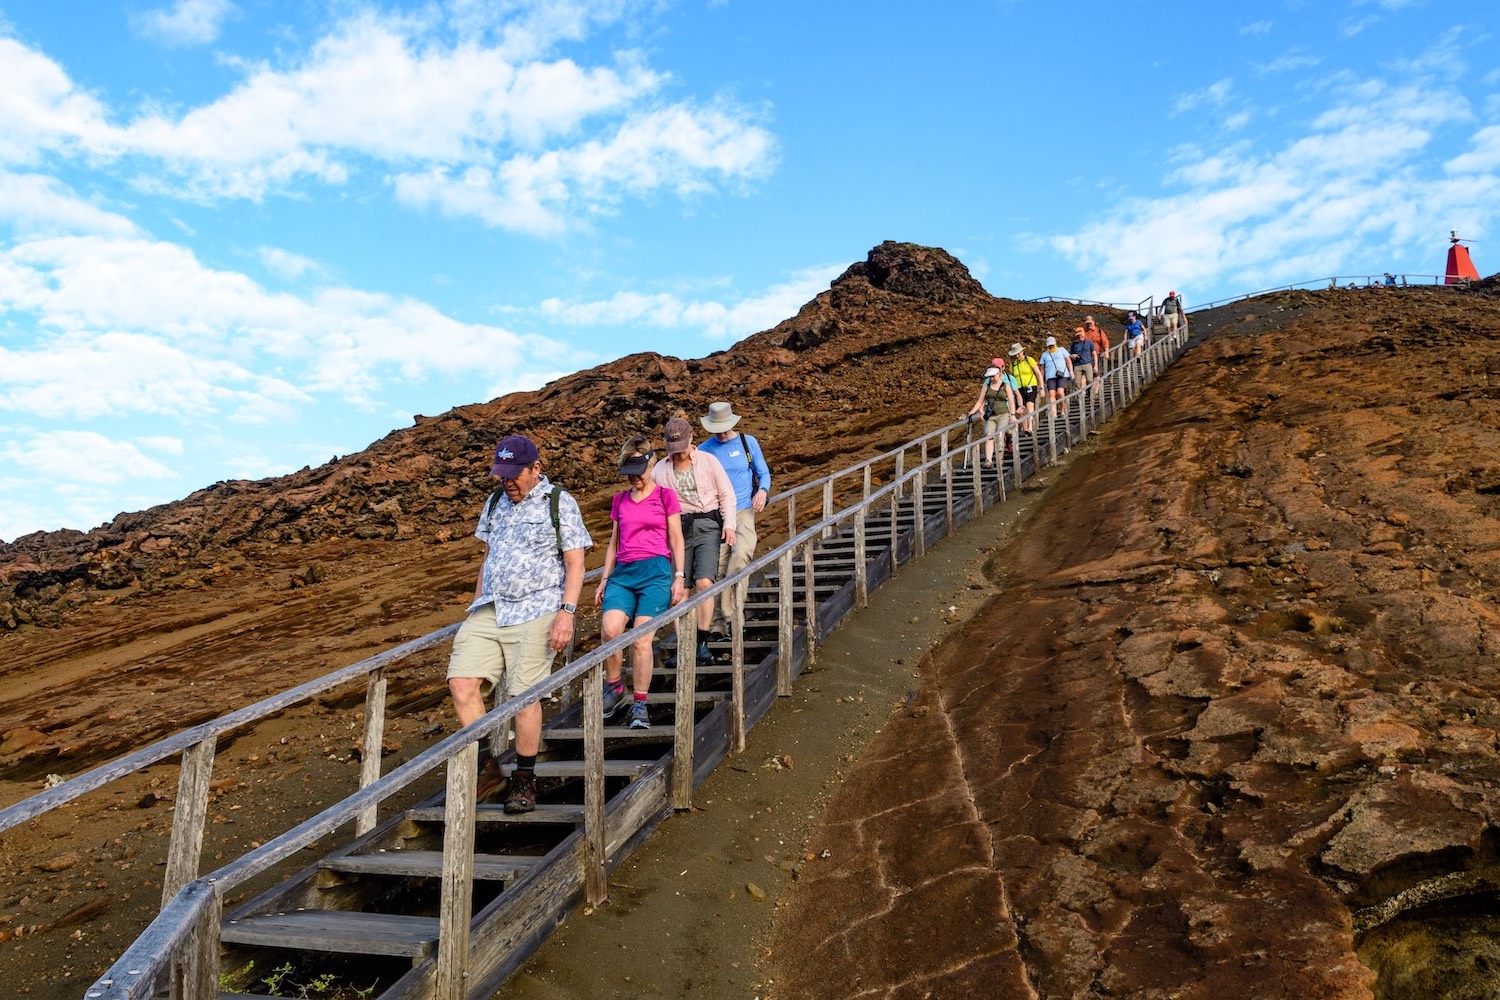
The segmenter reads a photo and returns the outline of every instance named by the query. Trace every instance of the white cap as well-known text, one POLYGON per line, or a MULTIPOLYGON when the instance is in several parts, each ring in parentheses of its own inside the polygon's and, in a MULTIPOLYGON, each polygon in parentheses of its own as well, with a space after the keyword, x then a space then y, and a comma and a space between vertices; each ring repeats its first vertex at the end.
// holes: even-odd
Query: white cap
POLYGON ((984 377, 992 377, 1000 373, 1000 369, 992 366, 986 369, 984 373, 984 377))
POLYGON ((1050 336, 1046 338, 1045 345, 1049 347, 1056 346, 1057 342, 1055 337, 1050 336))

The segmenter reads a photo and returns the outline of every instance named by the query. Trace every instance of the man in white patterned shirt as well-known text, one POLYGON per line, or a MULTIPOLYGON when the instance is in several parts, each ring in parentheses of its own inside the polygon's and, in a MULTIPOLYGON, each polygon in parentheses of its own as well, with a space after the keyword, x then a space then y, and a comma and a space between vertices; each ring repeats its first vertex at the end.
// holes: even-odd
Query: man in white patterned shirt
MULTIPOLYGON (((500 698, 514 697, 548 676, 555 653, 566 648, 573 635, 574 618, 584 576, 584 551, 593 545, 575 499, 551 484, 542 473, 538 449, 526 436, 512 435, 498 443, 491 472, 503 485, 487 502, 475 533, 488 547, 466 620, 455 637, 447 674, 459 724, 467 726, 485 714, 486 695, 494 689, 500 698)), ((504 806, 506 812, 530 812, 536 805, 535 761, 540 742, 542 714, 539 702, 533 702, 515 715, 517 764, 504 806)), ((481 768, 479 795, 491 794, 502 780, 499 762, 488 756, 481 768)))

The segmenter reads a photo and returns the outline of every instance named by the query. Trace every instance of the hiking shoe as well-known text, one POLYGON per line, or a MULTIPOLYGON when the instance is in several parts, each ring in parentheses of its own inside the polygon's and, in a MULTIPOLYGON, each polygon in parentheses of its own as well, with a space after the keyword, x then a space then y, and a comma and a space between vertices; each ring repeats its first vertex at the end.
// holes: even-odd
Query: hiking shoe
POLYGON ((630 709, 628 727, 632 729, 642 730, 651 728, 651 723, 645 701, 634 701, 630 709))
POLYGON ((513 772, 510 782, 509 793, 504 802, 503 809, 506 814, 516 814, 534 811, 536 804, 536 777, 534 771, 517 769, 513 772))
POLYGON ((607 719, 614 715, 627 699, 628 695, 622 680, 618 686, 613 686, 606 680, 603 686, 602 706, 602 716, 607 719))
POLYGON ((701 664, 712 663, 714 655, 706 641, 700 641, 697 650, 697 662, 701 664))
POLYGON ((498 761, 492 757, 487 757, 480 767, 476 785, 476 801, 481 801, 497 792, 505 785, 507 780, 498 761))

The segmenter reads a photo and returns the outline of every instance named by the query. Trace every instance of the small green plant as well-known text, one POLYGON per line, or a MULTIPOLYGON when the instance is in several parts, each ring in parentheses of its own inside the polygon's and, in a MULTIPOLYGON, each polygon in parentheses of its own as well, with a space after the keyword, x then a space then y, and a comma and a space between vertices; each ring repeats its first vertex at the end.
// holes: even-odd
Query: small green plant
POLYGON ((292 998, 296 1000, 367 1000, 376 992, 378 980, 365 988, 340 985, 335 973, 324 973, 316 976, 306 983, 299 982, 292 978, 296 970, 291 962, 286 962, 261 979, 262 987, 269 996, 292 998))
POLYGON ((248 977, 254 967, 254 961, 250 960, 243 966, 236 970, 226 970, 221 972, 218 978, 218 985, 221 992, 231 992, 236 982, 242 981, 242 977, 248 977))
POLYGON ((289 985, 296 986, 290 979, 293 969, 292 963, 288 962, 274 970, 264 978, 263 984, 269 995, 279 997, 287 995, 281 991, 284 982, 289 985))

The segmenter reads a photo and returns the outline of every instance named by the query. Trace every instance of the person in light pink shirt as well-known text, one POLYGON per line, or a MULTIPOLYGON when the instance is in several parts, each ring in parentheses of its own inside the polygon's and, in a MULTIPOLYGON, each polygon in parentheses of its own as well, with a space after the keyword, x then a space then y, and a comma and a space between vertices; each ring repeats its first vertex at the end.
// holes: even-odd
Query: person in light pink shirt
MULTIPOLYGON (((736 519, 736 495, 731 481, 717 458, 692 446, 692 427, 686 418, 678 416, 667 421, 665 433, 668 460, 657 464, 651 472, 657 485, 675 490, 681 505, 687 577, 697 593, 712 587, 718 571, 720 544, 734 546, 736 519)), ((695 609, 700 638, 697 654, 700 662, 709 662, 713 655, 706 642, 714 610, 712 602, 706 601, 695 609)))

